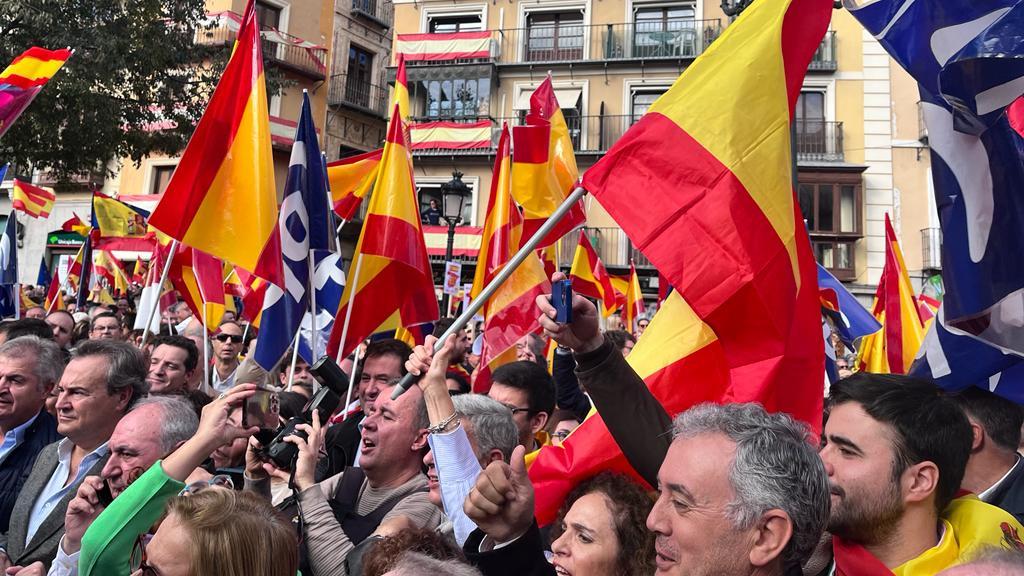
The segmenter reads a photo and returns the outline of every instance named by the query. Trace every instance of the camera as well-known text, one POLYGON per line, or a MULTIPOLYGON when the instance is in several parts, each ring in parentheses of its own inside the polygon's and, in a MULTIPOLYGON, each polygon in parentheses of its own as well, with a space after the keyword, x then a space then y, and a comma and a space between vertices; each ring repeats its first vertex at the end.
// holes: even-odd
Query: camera
POLYGON ((258 450, 258 456, 283 470, 291 470, 299 448, 294 444, 283 440, 291 435, 305 439, 307 435, 304 431, 295 429, 299 424, 311 424, 314 410, 319 411, 320 423, 325 424, 337 408, 342 396, 347 393, 348 377, 329 356, 323 356, 313 364, 310 369, 319 382, 323 385, 306 404, 300 416, 289 419, 286 423, 276 430, 262 429, 255 435, 262 448, 258 450))

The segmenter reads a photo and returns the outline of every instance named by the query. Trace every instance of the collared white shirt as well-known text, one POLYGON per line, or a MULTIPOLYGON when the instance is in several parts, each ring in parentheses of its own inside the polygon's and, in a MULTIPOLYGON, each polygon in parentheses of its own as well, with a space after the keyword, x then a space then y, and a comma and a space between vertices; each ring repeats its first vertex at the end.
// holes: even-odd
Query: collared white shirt
POLYGON ((226 378, 221 379, 217 370, 216 366, 212 366, 211 369, 211 384, 214 390, 218 393, 226 392, 232 388, 235 384, 235 377, 238 370, 238 365, 226 378))
POLYGON ((978 496, 979 499, 987 503, 991 503, 990 498, 1014 471, 1021 465, 1022 461, 1021 455, 1017 453, 1015 463, 1000 479, 987 489, 981 492, 978 496))
POLYGON ((85 456, 79 464, 75 477, 69 480, 71 469, 71 457, 74 446, 70 439, 64 438, 58 445, 58 465, 47 483, 37 497, 30 513, 25 543, 26 548, 40 526, 66 494, 79 482, 85 477, 91 467, 109 453, 108 443, 104 443, 85 456))
POLYGON ((0 466, 5 461, 7 457, 12 451, 23 443, 27 430, 36 420, 39 416, 38 411, 37 414, 21 425, 10 430, 4 434, 3 441, 0 445, 0 466))

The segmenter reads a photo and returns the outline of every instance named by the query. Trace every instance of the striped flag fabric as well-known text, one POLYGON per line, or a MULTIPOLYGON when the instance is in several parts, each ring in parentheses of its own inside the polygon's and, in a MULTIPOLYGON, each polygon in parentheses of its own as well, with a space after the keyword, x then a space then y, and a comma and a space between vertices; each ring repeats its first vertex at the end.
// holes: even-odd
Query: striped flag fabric
POLYGON ((621 314, 622 322, 625 330, 631 333, 636 332, 636 322, 646 311, 643 297, 634 263, 630 263, 630 272, 623 297, 623 306, 621 314))
POLYGON ((133 284, 144 285, 148 272, 148 263, 140 257, 135 262, 130 280, 133 284))
POLYGON ((593 247, 585 231, 581 231, 578 245, 574 257, 569 275, 574 291, 582 295, 595 299, 600 303, 603 316, 608 317, 623 304, 622 300, 612 284, 611 278, 593 247))
POLYGON ((160 332, 161 310, 169 306, 177 301, 173 288, 169 281, 161 285, 161 278, 163 269, 169 255, 169 246, 156 245, 153 250, 143 287, 139 300, 135 322, 133 329, 147 329, 155 334, 160 332), (147 328, 146 324, 152 314, 153 322, 147 328))
POLYGON ((907 374, 924 339, 925 328, 897 239, 888 214, 885 219, 886 237, 886 260, 876 293, 872 314, 882 325, 882 330, 863 339, 858 359, 861 370, 874 373, 907 374))
POLYGON ((404 55, 400 51, 397 55, 397 67, 395 83, 393 88, 391 106, 398 106, 400 116, 404 122, 408 122, 410 116, 409 91, 404 55))
MULTIPOLYGON (((790 123, 806 70, 828 26, 833 6, 829 0, 760 0, 750 5, 651 108, 584 176, 584 185, 674 288, 628 359, 669 413, 673 415, 699 402, 759 402, 770 411, 787 412, 820 432, 824 381, 820 310, 813 254, 795 196, 790 123)), ((602 427, 589 419, 558 448, 543 448, 529 471, 538 495, 537 515, 541 521, 552 519, 568 489, 621 454, 602 427)))
MULTIPOLYGON (((535 302, 537 297, 550 292, 550 283, 540 259, 532 253, 498 289, 484 305, 483 346, 480 361, 474 376, 473 385, 474 392, 486 393, 490 387, 492 373, 497 367, 516 359, 515 343, 525 334, 540 331, 535 302)), ((502 269, 518 250, 523 232, 524 220, 511 195, 512 181, 511 156, 509 131, 506 124, 502 131, 497 148, 482 244, 470 297, 476 299, 482 290, 502 269)))
POLYGON ((44 307, 47 314, 57 310, 66 310, 63 295, 60 289, 61 281, 59 267, 53 275, 48 285, 47 293, 45 298, 44 307))
POLYGON ((91 228, 91 227, 76 214, 73 214, 73 216, 62 224, 61 229, 63 231, 76 233, 82 236, 88 236, 91 228))
POLYGON ((844 285, 822 266, 817 264, 817 276, 822 314, 830 319, 844 345, 851 350, 856 350, 858 341, 862 338, 880 330, 882 326, 868 310, 848 291, 844 285))
POLYGON ((437 149, 468 150, 490 148, 492 144, 492 126, 490 121, 485 120, 477 122, 462 122, 444 121, 424 122, 412 124, 409 129, 411 145, 409 149, 415 151, 437 149))
POLYGON ((220 260, 197 249, 192 249, 192 272, 194 276, 200 299, 196 304, 200 305, 201 312, 198 316, 210 332, 214 332, 222 320, 226 307, 227 296, 224 287, 223 266, 220 260))
POLYGON ((402 327, 438 320, 438 309, 431 269, 425 246, 413 176, 412 163, 397 106, 393 110, 381 162, 380 172, 367 208, 367 213, 346 282, 345 290, 328 346, 331 356, 346 355, 359 343, 374 332, 398 310, 402 327), (343 342, 342 335, 350 304, 351 310, 348 329, 343 342))
POLYGON ((380 162, 384 151, 382 149, 338 160, 327 164, 327 171, 334 211, 339 217, 347 221, 355 217, 363 200, 372 190, 378 174, 380 162))
POLYGON ((336 319, 334 315, 340 307, 345 284, 345 273, 341 256, 333 251, 315 250, 314 255, 316 263, 312 288, 316 290, 316 308, 317 349, 314 353, 312 338, 313 324, 310 312, 305 312, 300 329, 299 354, 310 366, 327 352, 327 344, 336 319))
MULTIPOLYGON (((530 96, 530 109, 526 116, 526 125, 513 127, 514 147, 512 169, 513 188, 512 195, 522 208, 524 217, 523 240, 531 238, 563 201, 571 194, 579 178, 572 141, 568 127, 558 102, 549 75, 530 96)), ((541 247, 550 245, 587 220, 581 200, 540 243, 541 247)))
POLYGON ((53 190, 36 186, 14 179, 11 194, 12 205, 16 209, 34 218, 48 218, 56 199, 53 190))
POLYGON ((31 47, 15 59, 0 75, 0 139, 28 106, 43 87, 61 68, 74 52, 70 49, 50 50, 39 47, 31 47))
POLYGON ((311 250, 327 250, 329 246, 329 208, 324 171, 308 94, 304 94, 302 108, 293 144, 285 188, 285 194, 280 210, 279 231, 286 281, 283 289, 271 284, 266 291, 260 323, 265 328, 258 339, 253 359, 265 370, 272 371, 292 344, 305 314, 310 308, 310 293, 313 280, 310 275, 311 250))
POLYGON ((149 232, 147 219, 151 214, 142 209, 98 192, 94 192, 92 199, 91 226, 94 232, 94 248, 112 250, 151 251, 155 240, 149 232))
POLYGON ((254 0, 248 0, 234 50, 207 108, 182 156, 160 201, 148 221, 153 227, 180 242, 250 271, 279 286, 284 286, 280 240, 277 236, 278 209, 271 144, 268 99, 265 87, 261 46, 254 0))
POLYGON ((473 31, 469 32, 445 33, 439 34, 398 34, 396 44, 395 51, 403 55, 405 60, 419 62, 476 59, 484 59, 490 57, 491 43, 491 31, 473 31))

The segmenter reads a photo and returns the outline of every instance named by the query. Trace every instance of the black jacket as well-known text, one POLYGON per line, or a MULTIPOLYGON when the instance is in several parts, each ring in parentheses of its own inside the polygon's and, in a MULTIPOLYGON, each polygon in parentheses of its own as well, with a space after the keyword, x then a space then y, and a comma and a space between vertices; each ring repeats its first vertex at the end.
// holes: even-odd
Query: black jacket
POLYGON ((30 473, 37 457, 44 447, 60 439, 55 418, 42 409, 35 421, 26 431, 23 442, 9 453, 7 457, 0 466, 0 533, 6 533, 9 528, 11 514, 18 495, 30 473))
POLYGON ((985 501, 1000 508, 1014 516, 1019 521, 1024 523, 1024 459, 1019 458, 1009 475, 1003 480, 996 490, 986 496, 985 501))
POLYGON ((556 574, 554 567, 546 560, 539 530, 535 521, 526 533, 516 540, 498 549, 482 553, 478 550, 485 535, 480 529, 474 530, 464 544, 463 550, 468 561, 480 569, 484 576, 551 576, 556 574))
POLYGON ((364 420, 364 412, 359 412, 345 420, 331 426, 327 431, 324 438, 324 450, 326 456, 319 459, 315 478, 319 482, 336 475, 353 464, 361 441, 361 431, 358 425, 364 420))

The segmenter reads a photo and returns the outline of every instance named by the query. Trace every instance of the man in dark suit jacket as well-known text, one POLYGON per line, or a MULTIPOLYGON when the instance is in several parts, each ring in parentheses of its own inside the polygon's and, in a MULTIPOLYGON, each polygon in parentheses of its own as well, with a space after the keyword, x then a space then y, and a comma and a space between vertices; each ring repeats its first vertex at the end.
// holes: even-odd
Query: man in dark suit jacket
POLYGON ((962 489, 976 493, 981 500, 999 507, 1024 523, 1024 462, 1017 452, 1021 437, 1021 428, 1024 417, 1021 406, 981 388, 973 387, 960 392, 955 398, 968 417, 972 430, 972 449, 961 485, 962 489))
POLYGON ((17 496, 28 477, 37 457, 44 447, 59 439, 55 418, 44 410, 45 401, 52 388, 59 380, 64 367, 61 350, 55 343, 32 336, 24 336, 7 342, 0 347, 0 434, 4 437, 0 448, 0 533, 6 532, 17 496))
POLYGON ((0 537, 0 567, 23 566, 39 561, 48 567, 55 557, 60 540, 64 532, 64 518, 68 502, 75 496, 78 487, 87 475, 99 475, 109 456, 108 441, 117 423, 133 404, 147 393, 146 370, 141 353, 130 344, 111 340, 87 340, 77 347, 61 378, 58 388, 57 413, 57 431, 66 438, 46 447, 38 457, 17 499, 7 533, 0 537))

